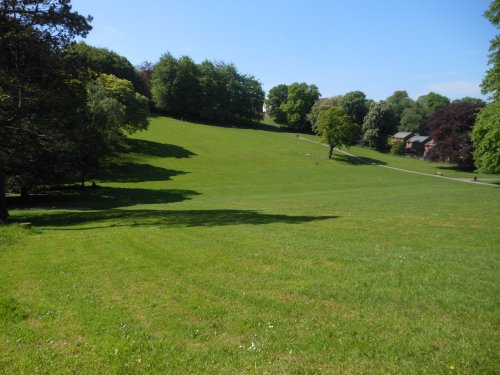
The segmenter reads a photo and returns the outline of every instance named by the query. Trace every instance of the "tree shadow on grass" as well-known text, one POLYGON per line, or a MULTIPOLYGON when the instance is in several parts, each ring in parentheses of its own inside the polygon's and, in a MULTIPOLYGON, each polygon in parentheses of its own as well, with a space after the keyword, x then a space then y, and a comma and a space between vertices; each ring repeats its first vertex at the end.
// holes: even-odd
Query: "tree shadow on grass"
POLYGON ((342 163, 356 166, 361 165, 386 165, 386 162, 385 162, 375 159, 365 157, 351 156, 345 154, 337 153, 334 153, 334 160, 342 163))
POLYGON ((78 212, 62 212, 33 215, 28 214, 16 216, 17 220, 30 221, 34 226, 65 227, 88 224, 91 226, 86 226, 74 228, 59 228, 66 230, 84 230, 117 227, 151 226, 162 227, 211 227, 246 224, 251 225, 259 225, 275 223, 298 224, 321 220, 325 220, 337 218, 337 216, 293 216, 273 214, 265 214, 250 210, 134 210, 114 209, 113 210, 78 212))
POLYGON ((134 206, 140 204, 162 204, 179 202, 190 199, 199 193, 192 190, 186 190, 166 189, 158 190, 134 188, 119 188, 103 187, 101 188, 88 188, 84 190, 66 189, 25 197, 7 197, 7 204, 10 209, 55 209, 80 210, 76 215, 81 215, 85 214, 81 210, 95 210, 134 206))
POLYGON ((104 182, 132 182, 155 181, 166 181, 170 180, 175 176, 186 174, 188 172, 167 169, 153 166, 148 164, 128 163, 113 164, 109 163, 101 167, 94 177, 96 180, 104 182))
POLYGON ((141 154, 158 157, 171 158, 189 158, 196 155, 196 154, 180 146, 139 139, 133 139, 129 138, 126 142, 126 145, 123 152, 128 153, 128 152, 141 154))

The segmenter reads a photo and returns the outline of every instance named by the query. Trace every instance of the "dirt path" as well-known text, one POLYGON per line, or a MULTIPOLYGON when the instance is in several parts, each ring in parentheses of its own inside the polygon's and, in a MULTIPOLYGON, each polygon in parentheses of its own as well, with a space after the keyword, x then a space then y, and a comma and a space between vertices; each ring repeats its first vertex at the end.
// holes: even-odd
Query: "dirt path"
MULTIPOLYGON (((422 175, 437 178, 454 181, 468 183, 493 187, 500 187, 500 186, 490 183, 472 180, 464 178, 454 178, 442 176, 434 174, 427 173, 414 171, 385 165, 374 163, 369 162, 362 158, 345 151, 336 148, 335 150, 343 154, 357 159, 363 162, 363 163, 375 166, 394 170, 402 172, 422 175)), ((329 146, 320 142, 312 140, 300 136, 295 138, 297 139, 313 143, 318 144, 325 147, 329 147, 329 146)), ((496 180, 494 179, 484 179, 487 180, 496 180)))

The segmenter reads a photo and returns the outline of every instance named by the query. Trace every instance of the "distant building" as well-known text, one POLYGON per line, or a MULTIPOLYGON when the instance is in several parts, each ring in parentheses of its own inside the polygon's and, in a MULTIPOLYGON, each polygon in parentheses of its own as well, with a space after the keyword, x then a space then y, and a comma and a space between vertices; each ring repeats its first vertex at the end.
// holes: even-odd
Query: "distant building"
POLYGON ((415 135, 414 133, 410 132, 398 132, 391 137, 392 141, 392 144, 394 144, 398 141, 402 141, 405 142, 413 136, 415 135))
POLYGON ((431 140, 432 139, 428 136, 422 136, 418 134, 416 134, 412 136, 412 137, 405 141, 405 148, 407 152, 413 153, 419 155, 423 155, 425 150, 425 144, 431 140))
POLYGON ((426 157, 431 149, 435 147, 436 145, 435 141, 433 140, 428 141, 430 142, 425 143, 424 148, 424 152, 423 156, 426 157))

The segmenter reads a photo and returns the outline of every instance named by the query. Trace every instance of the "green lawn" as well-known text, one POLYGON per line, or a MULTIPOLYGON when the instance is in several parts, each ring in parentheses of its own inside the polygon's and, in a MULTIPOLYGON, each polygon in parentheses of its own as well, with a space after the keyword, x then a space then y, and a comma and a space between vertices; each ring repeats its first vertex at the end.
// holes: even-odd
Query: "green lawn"
MULTIPOLYGON (((10 197, 12 219, 34 223, 30 231, 13 224, 0 227, 0 374, 138 374, 145 373, 280 374, 496 374, 500 368, 499 317, 500 189, 389 170, 340 155, 328 161, 326 147, 295 139, 295 134, 194 124, 156 117, 148 131, 134 135, 129 152, 107 165, 100 173, 99 188, 36 197, 25 203, 10 197)), ((405 168, 428 171, 428 163, 354 148, 350 152, 405 168)))

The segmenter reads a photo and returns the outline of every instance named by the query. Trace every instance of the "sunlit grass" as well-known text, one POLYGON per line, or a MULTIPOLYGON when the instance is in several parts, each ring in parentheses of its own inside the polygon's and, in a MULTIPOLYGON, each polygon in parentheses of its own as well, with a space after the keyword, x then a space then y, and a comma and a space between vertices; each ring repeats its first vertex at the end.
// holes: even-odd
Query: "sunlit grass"
MULTIPOLYGON (((343 373, 397 374, 448 373, 493 374, 498 370, 498 284, 500 201, 498 188, 468 184, 403 173, 363 164, 339 155, 329 161, 324 147, 296 139, 294 134, 194 124, 156 117, 149 131, 134 135, 130 152, 109 163, 99 174, 98 189, 32 198, 27 204, 10 198, 13 219, 33 222, 33 230, 24 230, 14 224, 0 227, 0 373, 86 373, 218 373, 343 373)), ((393 159, 367 151, 362 156, 391 163, 393 159)), ((423 161, 411 160, 411 167, 421 165, 423 161)))

